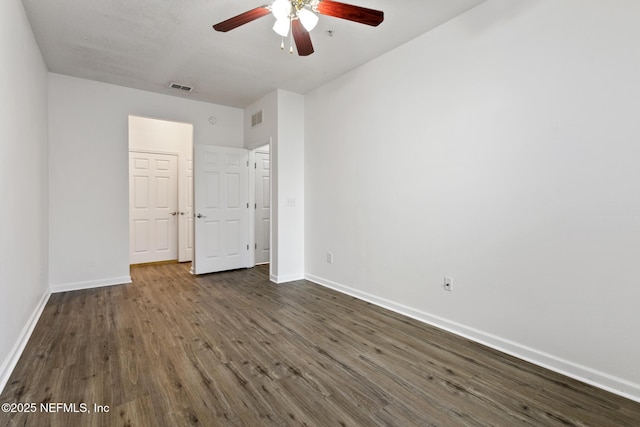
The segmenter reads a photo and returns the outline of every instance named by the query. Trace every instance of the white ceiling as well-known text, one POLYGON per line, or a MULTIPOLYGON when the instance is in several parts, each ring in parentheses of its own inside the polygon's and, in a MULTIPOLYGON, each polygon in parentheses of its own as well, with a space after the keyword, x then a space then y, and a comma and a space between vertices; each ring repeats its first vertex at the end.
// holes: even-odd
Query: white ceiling
POLYGON ((311 33, 315 53, 305 58, 280 50, 280 37, 271 30, 275 18, 269 15, 226 33, 215 32, 211 25, 268 2, 263 0, 22 0, 48 69, 52 72, 129 87, 236 107, 245 107, 277 88, 304 94, 348 71, 424 33, 475 6, 485 0, 347 0, 343 2, 385 11, 385 21, 378 27, 372 27, 322 15, 318 25, 311 33), (171 81, 195 87, 193 93, 184 93, 168 87, 171 81), (333 30, 333 37, 329 37, 327 30, 333 30))

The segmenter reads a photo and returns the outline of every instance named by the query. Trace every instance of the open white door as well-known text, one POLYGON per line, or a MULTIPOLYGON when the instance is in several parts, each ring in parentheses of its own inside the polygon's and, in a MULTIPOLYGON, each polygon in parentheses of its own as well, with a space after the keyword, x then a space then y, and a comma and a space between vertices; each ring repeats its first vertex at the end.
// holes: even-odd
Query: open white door
POLYGON ((195 247, 193 271, 196 275, 239 268, 250 267, 249 245, 248 150, 197 144, 194 151, 194 179, 195 247))
POLYGON ((270 259, 270 161, 268 152, 256 151, 255 156, 255 264, 269 263, 270 259))

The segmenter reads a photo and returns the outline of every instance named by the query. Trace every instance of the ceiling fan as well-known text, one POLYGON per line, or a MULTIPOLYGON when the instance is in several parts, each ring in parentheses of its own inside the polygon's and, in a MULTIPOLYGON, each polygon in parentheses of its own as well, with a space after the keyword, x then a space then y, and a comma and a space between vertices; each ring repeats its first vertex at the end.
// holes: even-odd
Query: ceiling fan
POLYGON ((226 32, 245 24, 272 13, 277 18, 272 30, 282 36, 281 48, 284 49, 284 38, 288 36, 291 30, 292 37, 290 52, 293 53, 293 41, 294 39, 299 56, 308 56, 314 52, 309 32, 314 28, 319 19, 316 13, 343 19, 372 26, 377 26, 384 20, 384 13, 380 11, 330 0, 274 0, 272 4, 262 5, 214 25, 215 31, 226 32))

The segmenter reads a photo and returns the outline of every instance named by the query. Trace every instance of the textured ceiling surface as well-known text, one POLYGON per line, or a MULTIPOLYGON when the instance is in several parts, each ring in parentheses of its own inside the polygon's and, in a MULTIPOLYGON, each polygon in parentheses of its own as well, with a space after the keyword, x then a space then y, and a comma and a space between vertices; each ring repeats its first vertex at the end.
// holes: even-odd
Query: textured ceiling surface
POLYGON ((288 54, 288 39, 284 51, 280 50, 281 39, 271 28, 276 18, 269 15, 226 33, 215 32, 211 25, 268 2, 264 0, 219 1, 215 0, 22 0, 48 69, 52 72, 145 90, 241 108, 246 106, 277 88, 303 94, 426 32, 477 5, 485 0, 347 0, 343 2, 385 11, 385 20, 379 27, 372 27, 322 15, 318 24, 310 34, 316 52, 306 58, 288 54), (195 87, 192 93, 182 93, 168 87, 171 81, 195 87))

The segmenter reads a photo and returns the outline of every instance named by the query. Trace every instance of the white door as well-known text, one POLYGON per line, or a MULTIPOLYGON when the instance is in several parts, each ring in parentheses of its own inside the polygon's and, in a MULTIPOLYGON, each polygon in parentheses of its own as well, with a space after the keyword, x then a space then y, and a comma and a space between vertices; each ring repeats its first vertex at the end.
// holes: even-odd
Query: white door
POLYGON ((193 160, 186 160, 185 173, 181 175, 181 179, 185 181, 180 184, 179 199, 180 213, 179 222, 179 233, 178 258, 179 262, 183 262, 192 261, 194 240, 193 191, 193 160))
POLYGON ((255 195, 256 199, 255 208, 255 237, 256 241, 255 252, 255 264, 269 263, 270 239, 270 172, 269 153, 259 151, 255 153, 255 195))
POLYGON ((195 198, 194 202, 195 222, 195 247, 193 273, 200 274, 249 267, 250 263, 249 250, 249 214, 248 191, 248 150, 204 145, 197 144, 194 150, 194 172, 195 198))
POLYGON ((130 186, 130 264, 136 264, 177 259, 177 214, 178 200, 177 155, 157 154, 138 152, 129 152, 130 186))

